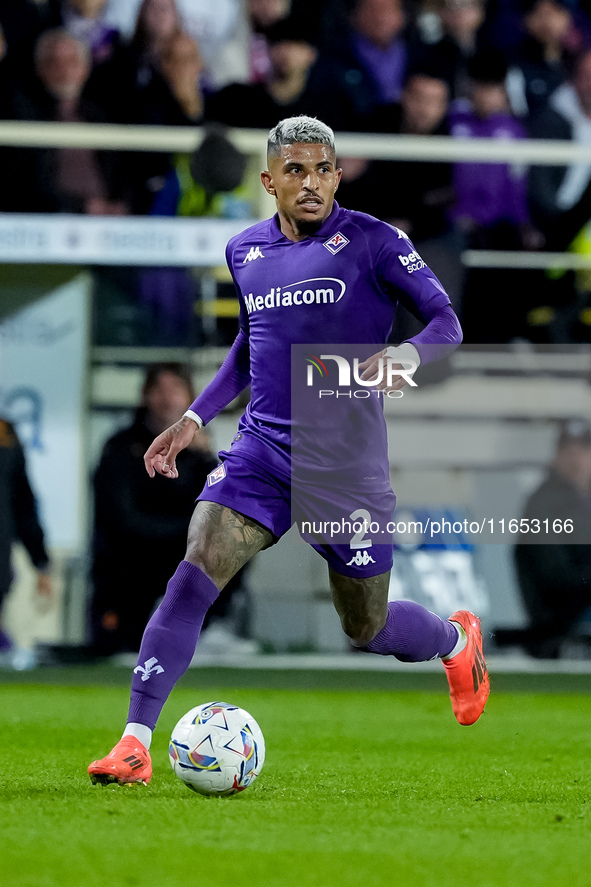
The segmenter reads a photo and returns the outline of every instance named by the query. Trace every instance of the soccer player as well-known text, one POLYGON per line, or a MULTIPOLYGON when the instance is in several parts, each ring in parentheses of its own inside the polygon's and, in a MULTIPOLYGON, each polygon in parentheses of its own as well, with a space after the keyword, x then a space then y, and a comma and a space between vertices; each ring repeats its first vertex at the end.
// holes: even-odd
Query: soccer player
MULTIPOLYGON (((303 116, 282 120, 268 135, 268 170, 262 173, 262 184, 276 198, 277 214, 230 239, 226 254, 240 300, 240 331, 220 371, 182 418, 155 439, 144 456, 147 472, 177 478, 176 455, 192 442, 194 435, 251 383, 251 399, 230 450, 220 453, 221 463, 210 475, 193 513, 185 557, 169 582, 164 599, 146 627, 133 677, 128 722, 122 738, 107 757, 88 767, 93 783, 146 783, 151 779, 150 742, 159 714, 171 690, 191 662, 205 613, 235 572, 261 550, 275 543, 294 523, 290 495, 294 492, 297 509, 321 516, 322 502, 313 496, 314 485, 291 491, 291 458, 290 351, 292 344, 325 342, 331 345, 369 343, 376 351, 359 365, 364 381, 375 381, 375 391, 401 390, 411 375, 380 379, 378 370, 392 326, 396 304, 404 303, 425 323, 424 329, 394 353, 398 360, 414 359, 415 364, 461 342, 461 329, 444 289, 402 232, 365 214, 340 208, 334 198, 340 180, 333 131, 315 118, 303 116)), ((489 691, 479 620, 467 611, 457 611, 446 621, 410 600, 387 602, 393 545, 370 545, 357 535, 349 544, 313 539, 312 544, 327 561, 332 596, 344 630, 358 648, 408 661, 443 660, 455 716, 461 724, 473 724, 483 711, 489 691)), ((359 508, 368 515, 392 513, 395 498, 389 484, 385 422, 378 396, 368 401, 367 421, 350 423, 332 438, 339 458, 347 459, 347 489, 334 489, 348 516, 359 508), (356 448, 342 448, 350 434, 363 443, 359 459, 356 448)))

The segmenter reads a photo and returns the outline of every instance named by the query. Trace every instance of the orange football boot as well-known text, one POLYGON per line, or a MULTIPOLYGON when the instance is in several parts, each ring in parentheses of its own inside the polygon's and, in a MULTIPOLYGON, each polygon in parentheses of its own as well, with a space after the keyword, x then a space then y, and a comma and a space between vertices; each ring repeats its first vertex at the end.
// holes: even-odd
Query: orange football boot
POLYGON ((118 742, 107 757, 91 763, 87 769, 93 784, 99 783, 105 785, 115 783, 122 785, 138 783, 146 785, 150 782, 152 774, 151 758, 148 750, 134 735, 127 735, 118 742))
POLYGON ((467 634, 467 643, 463 650, 451 658, 443 661, 449 685, 453 712, 460 725, 470 725, 476 722, 482 713, 490 692, 490 683, 482 649, 482 638, 480 620, 467 610, 459 610, 449 617, 449 621, 459 623, 467 634))

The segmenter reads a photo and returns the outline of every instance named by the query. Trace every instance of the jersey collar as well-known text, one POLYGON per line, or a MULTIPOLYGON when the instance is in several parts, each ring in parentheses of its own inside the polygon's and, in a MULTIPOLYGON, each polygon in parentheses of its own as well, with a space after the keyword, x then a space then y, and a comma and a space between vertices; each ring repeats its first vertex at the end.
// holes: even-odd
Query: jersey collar
MULTIPOLYGON (((342 222, 342 217, 343 211, 335 199, 331 213, 321 226, 315 233, 310 235, 311 238, 324 238, 329 237, 336 232, 339 226, 342 222)), ((269 220, 268 229, 268 242, 276 242, 282 239, 288 240, 280 229, 279 214, 277 213, 269 220)))

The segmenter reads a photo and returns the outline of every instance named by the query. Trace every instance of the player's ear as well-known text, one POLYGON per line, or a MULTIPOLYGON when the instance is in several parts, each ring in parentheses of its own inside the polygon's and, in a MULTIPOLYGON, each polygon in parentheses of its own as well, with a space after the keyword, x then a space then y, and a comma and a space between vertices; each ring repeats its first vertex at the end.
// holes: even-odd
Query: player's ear
POLYGON ((272 176, 270 172, 266 170, 261 172, 261 181, 265 189, 270 195, 275 196, 276 192, 273 183, 272 176))
POLYGON ((338 167, 335 171, 335 192, 336 192, 338 188, 341 181, 342 173, 342 169, 338 167))

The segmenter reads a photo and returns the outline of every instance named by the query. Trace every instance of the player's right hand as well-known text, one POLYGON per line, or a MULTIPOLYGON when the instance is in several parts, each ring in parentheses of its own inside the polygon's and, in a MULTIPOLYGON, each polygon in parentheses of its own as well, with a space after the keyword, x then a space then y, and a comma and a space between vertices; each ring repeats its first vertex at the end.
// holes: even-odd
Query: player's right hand
POLYGON ((156 472, 166 477, 175 478, 179 477, 176 465, 176 456, 191 443, 198 428, 197 423, 188 417, 183 416, 179 421, 157 436, 144 455, 144 461, 146 469, 150 477, 154 477, 156 472))

